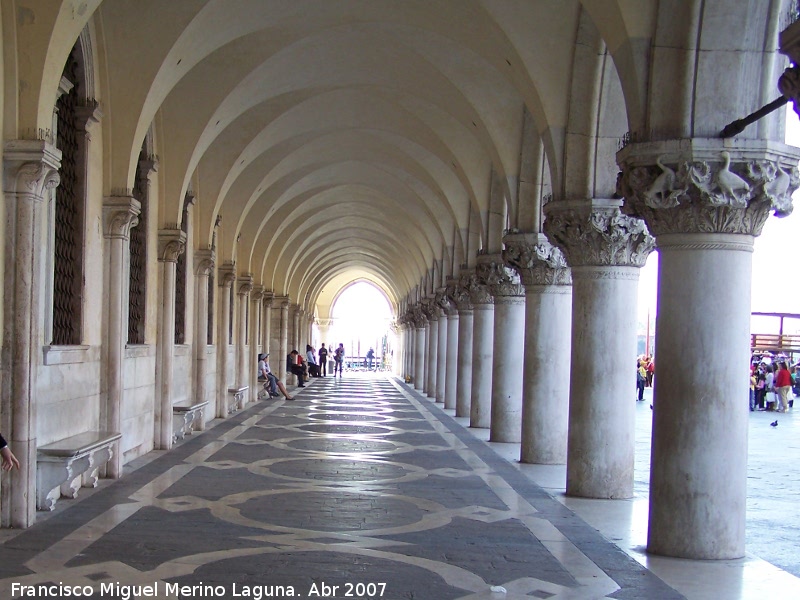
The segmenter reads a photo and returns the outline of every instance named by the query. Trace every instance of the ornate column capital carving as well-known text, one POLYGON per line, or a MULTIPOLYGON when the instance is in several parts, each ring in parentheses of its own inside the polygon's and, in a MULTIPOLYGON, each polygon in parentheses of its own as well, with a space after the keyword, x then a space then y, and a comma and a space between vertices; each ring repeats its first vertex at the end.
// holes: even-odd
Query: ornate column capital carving
POLYGON ((409 307, 408 312, 408 317, 410 322, 414 327, 419 329, 424 328, 427 321, 427 317, 423 309, 421 304, 417 303, 409 307))
POLYGON ((257 302, 262 302, 265 297, 266 293, 264 287, 260 285, 254 285, 250 295, 252 301, 257 302))
POLYGON ((650 236, 644 220, 622 214, 620 208, 621 200, 592 199, 591 201, 558 201, 549 203, 545 208, 546 219, 544 223, 545 234, 552 244, 561 249, 570 267, 583 266, 623 266, 642 267, 654 246, 654 239, 650 236))
POLYGON ((438 321, 438 319, 441 314, 441 310, 436 301, 436 296, 425 298, 420 301, 420 305, 424 314, 426 315, 427 321, 432 322, 438 321))
POLYGON ((46 191, 53 189, 60 183, 60 177, 58 171, 61 161, 61 151, 54 146, 43 140, 10 140, 5 142, 4 147, 3 164, 4 192, 26 196, 35 201, 41 201, 46 191))
POLYGON ((265 289, 264 294, 262 301, 262 305, 267 308, 272 308, 273 303, 275 296, 273 292, 265 289))
POLYGON ((130 229, 138 224, 138 220, 141 210, 141 203, 131 195, 108 196, 104 200, 102 208, 103 218, 103 233, 105 238, 129 239, 130 235, 130 229))
POLYGON ((510 233, 503 237, 504 246, 503 257, 505 262, 519 273, 524 286, 572 285, 571 272, 564 256, 560 249, 552 245, 543 234, 531 233, 510 233))
POLYGON ((800 185, 800 174, 797 167, 800 150, 786 145, 764 140, 738 140, 734 149, 724 139, 696 139, 631 144, 616 154, 621 170, 618 180, 618 192, 625 198, 623 211, 644 219, 653 235, 683 233, 759 235, 771 210, 777 216, 789 215, 793 209, 791 195, 800 185))
POLYGON ((80 131, 84 131, 87 140, 91 140, 92 129, 99 123, 103 116, 103 112, 99 104, 96 100, 90 99, 86 103, 75 108, 75 122, 76 128, 80 131))
POLYGON ((163 229, 158 231, 158 262, 177 262, 179 256, 184 252, 186 243, 186 233, 179 229, 163 229))
POLYGON ((228 288, 232 286, 236 278, 235 269, 235 263, 227 262, 219 267, 219 287, 228 288))
POLYGON ((253 288, 253 278, 251 274, 246 273, 239 276, 237 280, 237 295, 242 296, 249 295, 253 288))
POLYGON ((216 252, 212 249, 204 249, 202 250, 198 250, 195 254, 195 271, 197 275, 202 275, 207 276, 214 270, 216 259, 216 252))
POLYGON ((503 262, 502 254, 484 255, 480 256, 476 268, 476 272, 480 280, 488 287, 488 291, 495 297, 506 296, 524 296, 524 291, 520 281, 520 277, 518 273, 503 262))
POLYGON ((457 313, 454 303, 450 299, 447 292, 447 286, 439 288, 436 293, 434 302, 441 310, 447 316, 457 313))
POLYGON ((445 293, 449 301, 449 305, 452 312, 448 312, 448 314, 458 314, 459 311, 467 310, 471 310, 472 306, 469 302, 469 293, 461 286, 461 278, 452 277, 447 279, 447 284, 445 289, 445 293))

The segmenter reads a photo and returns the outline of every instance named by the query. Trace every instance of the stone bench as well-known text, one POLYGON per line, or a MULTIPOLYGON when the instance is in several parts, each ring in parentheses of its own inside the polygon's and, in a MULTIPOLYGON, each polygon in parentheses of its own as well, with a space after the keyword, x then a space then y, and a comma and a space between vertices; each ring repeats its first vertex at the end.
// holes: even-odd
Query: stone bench
POLYGON ((194 430, 201 431, 205 429, 205 425, 204 410, 208 402, 206 401, 193 404, 184 403, 173 405, 172 409, 173 413, 173 428, 175 440, 183 439, 187 435, 191 435, 194 430))
POLYGON ((245 386, 238 388, 229 388, 228 391, 230 397, 228 404, 228 414, 234 413, 243 408, 244 408, 245 394, 249 388, 249 386, 245 386))
POLYGON ((79 487, 96 487, 99 476, 99 470, 113 457, 113 444, 122 437, 120 433, 105 431, 89 431, 39 447, 37 453, 37 509, 42 510, 53 510, 59 497, 76 498, 79 487))

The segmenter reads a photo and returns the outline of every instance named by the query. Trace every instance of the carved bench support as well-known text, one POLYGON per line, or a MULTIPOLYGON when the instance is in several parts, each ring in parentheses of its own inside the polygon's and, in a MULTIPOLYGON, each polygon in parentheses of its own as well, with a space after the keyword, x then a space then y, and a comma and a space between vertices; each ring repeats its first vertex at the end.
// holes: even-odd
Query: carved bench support
POLYGON ((204 408, 208 403, 207 401, 190 405, 173 405, 173 416, 174 440, 184 439, 185 435, 191 435, 194 430, 201 431, 205 429, 204 408))
POLYGON ((101 431, 93 431, 76 435, 38 448, 37 467, 37 509, 42 510, 53 510, 59 497, 76 498, 80 487, 96 487, 100 474, 100 470, 114 455, 114 445, 121 437, 120 433, 101 431))
POLYGON ((229 388, 228 391, 229 395, 228 408, 228 414, 232 414, 245 407, 244 404, 245 392, 250 388, 247 386, 238 388, 229 388))

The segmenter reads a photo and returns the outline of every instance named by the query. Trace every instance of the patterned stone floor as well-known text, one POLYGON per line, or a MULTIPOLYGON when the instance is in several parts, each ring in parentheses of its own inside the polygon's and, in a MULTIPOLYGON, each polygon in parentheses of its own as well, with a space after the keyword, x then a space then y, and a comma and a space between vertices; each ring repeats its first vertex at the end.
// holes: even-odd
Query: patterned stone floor
POLYGON ((26 586, 51 585, 28 597, 67 597, 67 586, 83 586, 83 594, 99 598, 141 598, 154 591, 157 598, 234 597, 375 598, 437 600, 462 599, 667 599, 683 597, 535 484, 443 412, 392 380, 378 376, 317 379, 293 401, 263 401, 184 443, 6 541, 0 547, 0 598, 25 597, 26 586))

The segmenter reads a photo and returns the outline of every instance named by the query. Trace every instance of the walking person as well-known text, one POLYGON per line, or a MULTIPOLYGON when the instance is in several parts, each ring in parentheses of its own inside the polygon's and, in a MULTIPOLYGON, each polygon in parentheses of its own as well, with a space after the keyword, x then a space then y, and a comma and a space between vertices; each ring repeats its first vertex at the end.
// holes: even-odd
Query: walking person
POLYGON ((786 362, 783 361, 779 363, 779 369, 775 378, 775 385, 776 393, 780 402, 780 406, 776 407, 778 411, 784 413, 788 412, 789 406, 789 395, 791 391, 792 384, 791 375, 786 362))
POLYGON ((342 373, 344 357, 344 352, 345 354, 343 343, 340 343, 338 347, 334 350, 334 371, 333 376, 335 377, 338 369, 339 376, 341 379, 342 373))
POLYGON ((320 375, 321 377, 325 377, 327 373, 328 351, 325 346, 325 343, 322 343, 320 348, 318 352, 319 366, 318 364, 320 375))

